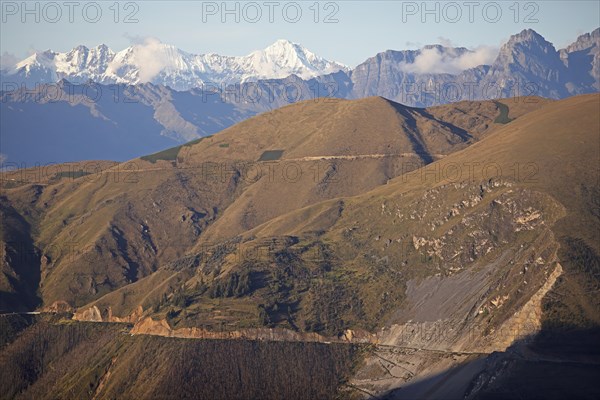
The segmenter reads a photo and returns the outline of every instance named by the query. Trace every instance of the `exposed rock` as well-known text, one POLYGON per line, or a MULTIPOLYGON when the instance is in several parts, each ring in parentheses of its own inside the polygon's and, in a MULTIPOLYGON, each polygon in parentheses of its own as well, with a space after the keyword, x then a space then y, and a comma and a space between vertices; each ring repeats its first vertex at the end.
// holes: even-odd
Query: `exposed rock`
POLYGON ((100 322, 104 322, 100 310, 96 305, 91 307, 84 310, 78 310, 74 313, 73 318, 75 320, 81 321, 100 322))
POLYGON ((333 337, 327 337, 311 332, 297 332, 281 328, 250 328, 233 331, 211 331, 201 328, 194 327, 173 329, 169 325, 167 321, 163 319, 157 321, 147 317, 138 321, 134 326, 130 332, 133 335, 154 335, 168 337, 172 337, 196 339, 244 339, 257 340, 280 341, 335 342, 342 340, 347 341, 353 341, 353 333, 350 333, 350 339, 345 336, 340 339, 333 337))
POLYGON ((94 305, 86 309, 81 309, 76 311, 73 316, 74 320, 94 322, 104 322, 127 323, 137 323, 142 317, 144 311, 141 305, 136 308, 130 315, 123 317, 113 316, 112 307, 108 306, 104 315, 96 305, 94 305))

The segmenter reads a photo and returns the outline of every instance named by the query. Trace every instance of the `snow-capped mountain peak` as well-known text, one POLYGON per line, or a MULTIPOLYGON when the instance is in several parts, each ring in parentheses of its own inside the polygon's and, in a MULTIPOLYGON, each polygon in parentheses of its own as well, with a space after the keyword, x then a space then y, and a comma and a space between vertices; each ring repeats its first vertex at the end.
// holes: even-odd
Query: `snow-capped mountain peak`
POLYGON ((255 70, 257 78, 266 78, 270 77, 283 78, 292 74, 296 75, 304 79, 309 79, 316 76, 344 70, 345 71, 349 70, 347 66, 339 63, 326 60, 318 56, 299 44, 284 39, 280 39, 262 50, 256 51, 245 57, 249 63, 248 67, 255 70))
POLYGON ((290 41, 286 39, 278 39, 273 43, 265 48, 262 52, 271 53, 280 53, 293 52, 298 50, 296 49, 304 49, 301 45, 290 41))
POLYGON ((345 65, 327 60, 316 55, 299 44, 284 40, 278 40, 264 49, 255 51, 246 56, 224 56, 213 53, 196 55, 181 50, 174 46, 150 38, 118 52, 114 52, 104 44, 91 48, 81 45, 65 53, 57 53, 50 51, 34 54, 17 64, 4 79, 27 83, 28 87, 40 83, 56 82, 64 78, 74 83, 82 83, 90 80, 106 84, 114 83, 137 84, 146 82, 167 85, 179 90, 185 90, 208 83, 226 85, 258 80, 282 78, 294 74, 305 79, 348 69, 345 65))

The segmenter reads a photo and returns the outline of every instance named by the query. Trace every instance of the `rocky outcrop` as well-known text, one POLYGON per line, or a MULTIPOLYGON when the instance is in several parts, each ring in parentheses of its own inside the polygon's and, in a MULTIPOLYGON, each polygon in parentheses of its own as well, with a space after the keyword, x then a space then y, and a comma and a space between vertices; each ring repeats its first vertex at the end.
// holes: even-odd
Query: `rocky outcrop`
POLYGON ((153 335, 166 337, 170 337, 194 339, 225 339, 229 340, 236 339, 261 340, 268 341, 290 341, 319 342, 323 343, 345 341, 343 340, 352 340, 352 333, 349 339, 345 336, 341 339, 322 336, 316 333, 297 332, 281 328, 250 328, 233 331, 209 331, 205 329, 196 327, 182 328, 174 329, 170 327, 167 321, 163 319, 157 321, 147 317, 135 324, 130 333, 133 335, 153 335))
POLYGON ((125 317, 113 316, 111 306, 104 313, 95 305, 88 308, 76 311, 72 318, 78 321, 124 323, 135 324, 129 334, 136 335, 149 335, 178 338, 199 339, 225 339, 229 340, 240 339, 274 341, 317 342, 325 343, 336 342, 370 343, 376 341, 376 336, 364 330, 346 330, 338 337, 328 337, 312 332, 298 332, 282 328, 249 328, 231 331, 212 331, 197 327, 172 328, 165 319, 155 320, 150 317, 143 317, 144 309, 140 305, 129 315, 125 317))
POLYGON ((147 317, 136 323, 130 332, 132 335, 137 334, 142 334, 162 336, 168 337, 172 336, 172 329, 168 324, 166 320, 156 321, 149 317, 147 317))
MULTIPOLYGON (((481 369, 485 368, 493 373, 502 373, 501 365, 486 365, 485 359, 494 359, 494 355, 501 354, 510 347, 519 346, 539 331, 541 327, 542 300, 562 273, 562 266, 557 263, 539 289, 509 318, 492 332, 486 335, 477 320, 465 321, 432 318, 435 315, 415 315, 416 321, 409 321, 403 324, 397 324, 381 329, 372 339, 377 345, 350 383, 375 397, 383 393, 390 393, 401 387, 410 387, 413 382, 427 381, 427 377, 431 377, 451 371, 459 371, 450 386, 466 393, 468 387, 474 385, 481 369)), ((424 392, 428 390, 443 392, 447 389, 425 385, 424 392)), ((492 298, 500 309, 503 296, 492 298)), ((461 302, 465 299, 459 295, 456 301, 461 302)), ((429 294, 435 301, 436 293, 429 294)), ((421 393, 409 398, 420 398, 421 393)), ((426 308, 428 304, 420 304, 426 308)))
POLYGON ((112 322, 131 323, 135 323, 140 320, 144 312, 142 307, 140 304, 130 315, 123 317, 118 317, 113 315, 112 309, 109 305, 108 309, 107 322, 112 322))
POLYGON ((80 321, 97 322, 105 322, 102 317, 102 314, 97 306, 93 306, 83 310, 77 310, 74 314, 72 319, 80 321))
POLYGON ((507 348, 517 341, 531 337, 539 332, 541 328, 542 310, 542 301, 544 297, 552 288, 560 276, 563 272, 562 266, 558 262, 549 275, 546 281, 521 309, 515 312, 513 316, 503 323, 499 329, 497 334, 493 335, 496 339, 490 343, 485 347, 480 350, 488 353, 495 351, 506 351, 507 348))
POLYGON ((357 372, 351 383, 374 396, 381 395, 451 370, 460 371, 452 384, 462 391, 483 367, 482 359, 494 352, 503 352, 527 341, 541 330, 542 300, 555 284, 562 271, 557 255, 558 243, 550 226, 565 213, 563 207, 553 199, 539 193, 501 184, 460 187, 467 198, 452 205, 458 212, 448 214, 448 206, 437 206, 437 198, 452 199, 452 186, 436 188, 426 193, 422 202, 410 208, 412 216, 390 203, 384 208, 400 218, 420 221, 423 225, 433 220, 432 230, 417 230, 406 238, 409 249, 440 258, 444 270, 428 277, 411 279, 406 284, 406 299, 385 326, 369 340, 376 345, 372 354, 357 372), (451 221, 459 222, 448 228, 451 221))
POLYGON ((139 321, 143 315, 144 311, 141 305, 136 308, 130 315, 123 317, 114 316, 111 307, 109 306, 104 314, 100 310, 95 304, 94 306, 84 309, 77 310, 73 315, 73 319, 78 321, 99 322, 128 323, 135 323, 139 321))

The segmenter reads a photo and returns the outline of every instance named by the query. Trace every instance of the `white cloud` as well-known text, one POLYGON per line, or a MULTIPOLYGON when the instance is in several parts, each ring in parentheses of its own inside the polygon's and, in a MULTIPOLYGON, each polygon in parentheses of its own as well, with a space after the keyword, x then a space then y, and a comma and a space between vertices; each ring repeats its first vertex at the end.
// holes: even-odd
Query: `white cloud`
POLYGON ((443 73, 456 74, 470 68, 476 67, 480 65, 489 65, 494 61, 498 53, 498 48, 487 46, 481 46, 461 55, 450 49, 446 49, 446 51, 442 52, 436 48, 423 49, 415 59, 413 63, 401 63, 400 67, 403 72, 420 74, 429 73, 443 73))
POLYGON ((498 48, 489 46, 480 46, 472 51, 464 54, 456 59, 456 65, 463 70, 476 67, 480 65, 488 65, 492 63, 497 58, 499 50, 498 48))
POLYGON ((155 38, 147 38, 143 44, 134 45, 135 60, 139 67, 139 78, 142 83, 145 83, 150 81, 164 69, 171 66, 171 60, 165 52, 164 47, 161 41, 155 38))
MULTIPOLYGON (((153 37, 125 36, 132 42, 133 60, 135 66, 138 70, 138 78, 140 83, 144 83, 151 82, 153 78, 157 76, 163 70, 170 67, 175 67, 174 60, 168 55, 167 46, 162 43, 159 39, 153 37)), ((121 60, 114 59, 108 67, 108 70, 114 73, 121 67, 121 60)))

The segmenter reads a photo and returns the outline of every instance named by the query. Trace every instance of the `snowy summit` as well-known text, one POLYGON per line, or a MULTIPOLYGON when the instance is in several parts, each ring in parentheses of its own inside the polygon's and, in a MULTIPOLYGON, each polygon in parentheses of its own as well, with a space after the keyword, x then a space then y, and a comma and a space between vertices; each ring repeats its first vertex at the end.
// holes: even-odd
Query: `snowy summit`
POLYGON ((268 79, 284 78, 293 74, 306 79, 343 70, 348 71, 348 66, 321 58, 299 44, 284 40, 279 40, 262 50, 255 51, 245 56, 225 56, 213 53, 203 54, 192 54, 154 39, 147 39, 142 43, 136 44, 116 53, 103 44, 93 48, 78 46, 68 52, 60 53, 49 50, 31 55, 3 74, 7 80, 12 78, 18 83, 24 82, 28 85, 39 83, 53 83, 65 79, 74 83, 84 83, 90 80, 104 84, 120 83, 125 84, 151 83, 167 85, 177 90, 185 90, 208 83, 223 85, 268 79))

